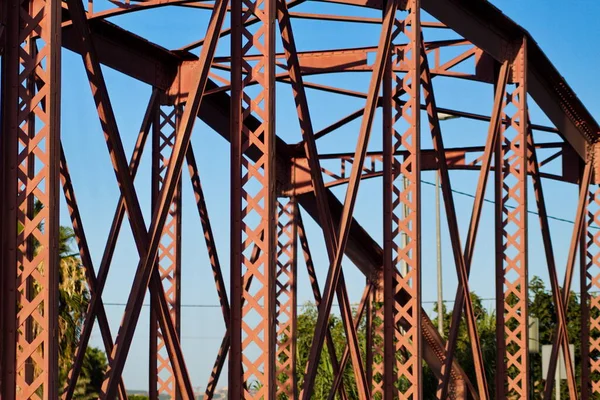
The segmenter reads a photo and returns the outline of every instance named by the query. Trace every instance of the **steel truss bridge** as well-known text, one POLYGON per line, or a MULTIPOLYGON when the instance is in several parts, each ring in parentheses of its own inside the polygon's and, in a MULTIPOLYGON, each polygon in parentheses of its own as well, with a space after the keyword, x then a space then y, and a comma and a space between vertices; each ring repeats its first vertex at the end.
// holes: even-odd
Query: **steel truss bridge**
MULTIPOLYGON (((191 179, 211 266, 226 329, 204 397, 210 400, 221 377, 227 374, 229 399, 310 399, 321 354, 330 357, 335 376, 330 398, 348 399, 339 371, 351 365, 360 399, 423 399, 423 363, 428 364, 438 379, 437 399, 531 398, 528 343, 528 198, 535 197, 542 242, 557 318, 548 376, 553 378, 560 348, 569 354, 566 306, 577 267, 581 278, 581 380, 575 378, 575 365, 565 356, 570 398, 589 399, 600 395, 599 298, 591 293, 600 289, 600 231, 590 228, 600 220, 598 139, 600 128, 530 35, 486 0, 325 0, 339 7, 379 10, 378 17, 294 11, 306 0, 113 0, 98 12, 92 0, 3 0, 1 4, 0 47, 2 64, 1 199, 1 399, 72 399, 93 327, 98 326, 110 364, 101 392, 102 399, 126 398, 122 374, 133 337, 147 291, 151 297, 150 395, 193 400, 194 393, 179 339, 181 320, 181 180, 191 179), (61 138, 61 84, 61 48, 80 54, 121 194, 100 265, 94 266, 61 138), (449 336, 443 339, 422 308, 422 212, 421 172, 437 170, 458 281, 449 336), (78 249, 92 296, 66 387, 58 387, 58 255, 59 203, 64 194, 78 249), (230 143, 230 281, 225 282, 190 136, 198 118, 230 143), (497 366, 494 394, 486 378, 469 285, 469 278, 486 189, 495 200, 495 262, 497 366), (124 29, 107 18, 167 6, 202 9, 212 14, 204 35, 181 49, 167 50, 124 29), (132 157, 126 155, 105 79, 102 64, 153 88, 132 157), (102 297, 118 236, 127 219, 140 257, 118 335, 112 338, 102 297), (314 20, 345 29, 377 25, 373 46, 298 51, 296 41, 303 31, 294 29, 299 20, 314 20), (543 183, 552 179, 573 185, 579 193, 570 243, 552 243, 543 183), (437 107, 434 82, 444 79, 488 88, 494 103, 486 115, 437 107), (309 285, 320 308, 302 384, 297 381, 296 348, 297 294, 298 285, 309 285), (354 218, 361 181, 381 178, 383 227, 381 246, 354 218), (361 99, 365 106, 318 131, 313 125, 307 91, 361 99), (482 122, 487 128, 478 146, 446 147, 439 117, 444 114, 482 122), (451 176, 453 170, 469 170, 478 183, 466 235, 460 235, 451 176), (281 86, 291 87, 299 125, 297 142, 287 144, 275 129, 276 97, 281 86), (326 280, 318 282, 302 219, 311 217, 321 227, 329 262, 326 280), (145 147, 152 147, 152 218, 145 222, 134 180, 145 147), (353 121, 359 121, 354 152, 320 154, 317 143, 353 121), (352 311, 342 266, 344 255, 364 274, 367 283, 356 316, 352 311), (477 379, 471 381, 454 357, 460 319, 465 318, 477 379), (319 74, 358 73, 368 76, 367 92, 314 82, 319 74), (335 355, 328 320, 334 301, 338 302, 348 344, 341 358, 335 355), (528 107, 535 103, 551 123, 546 126, 530 120, 528 107), (367 318, 366 352, 361 354, 357 326, 367 318), (311 282, 297 280, 297 260, 304 257, 311 282), (566 265, 556 265, 554 247, 569 246, 566 265), (348 187, 342 202, 330 189, 341 185, 348 187), (383 140, 370 150, 367 143, 374 132, 383 140), (533 136, 541 131, 553 139, 535 143, 533 136), (226 55, 215 55, 219 44, 230 50, 226 55), (431 137, 432 148, 420 145, 431 137)), ((552 397, 553 379, 546 380, 544 399, 552 397)))

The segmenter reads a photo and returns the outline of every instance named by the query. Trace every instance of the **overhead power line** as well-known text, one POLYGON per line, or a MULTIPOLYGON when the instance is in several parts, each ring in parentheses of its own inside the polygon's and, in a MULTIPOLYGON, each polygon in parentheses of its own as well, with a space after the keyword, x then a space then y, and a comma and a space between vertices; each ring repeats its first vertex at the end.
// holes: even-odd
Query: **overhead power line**
MULTIPOLYGON (((575 223, 574 221, 569 219, 548 215, 548 219, 571 224, 575 223)), ((453 189, 452 188, 452 192, 460 195, 474 199, 477 197, 469 193, 453 189)), ((423 180, 421 180, 422 183, 431 186, 435 186, 435 183, 423 180)), ((495 204, 495 200, 486 199, 484 198, 483 202, 491 204, 495 204)), ((528 213, 534 215, 539 216, 539 212, 531 210, 527 210, 528 213)), ((505 207, 510 209, 514 209, 517 207, 509 205, 505 205, 505 207)), ((593 225, 589 227, 595 229, 600 229, 600 226, 593 225)))
MULTIPOLYGON (((181 304, 181 308, 220 308, 221 306, 217 304, 181 304)), ((122 307, 126 306, 126 303, 118 302, 105 302, 104 305, 107 306, 115 306, 122 307)), ((317 306, 314 302, 304 302, 303 304, 298 304, 296 307, 300 309, 308 304, 317 306)), ((484 301, 494 301, 497 299, 494 297, 490 297, 488 298, 479 298, 479 300, 484 301)), ((422 302, 422 304, 433 304, 437 303, 437 300, 427 300, 422 302)), ((596 295, 600 294, 600 291, 593 291, 588 293, 590 295, 596 295)), ((453 299, 451 300, 443 300, 444 303, 453 303, 456 301, 453 299)), ((359 303, 353 303, 350 305, 356 307, 360 305, 359 303)), ((150 304, 143 304, 144 307, 150 307, 150 304)), ((582 294, 580 292, 571 292, 578 295, 582 294)), ((339 304, 333 304, 334 307, 339 307, 339 304)), ((550 293, 550 290, 546 290, 546 292, 550 293)))
MULTIPOLYGON (((181 308, 220 308, 221 306, 217 304, 181 304, 181 308)), ((548 219, 549 219, 565 223, 574 224, 575 221, 564 218, 548 215, 548 219)), ((474 199, 477 197, 473 195, 463 191, 452 189, 452 192, 460 195, 474 199)), ((126 303, 114 302, 105 302, 104 306, 126 306, 126 303)), ((435 187, 435 183, 421 179, 421 183, 435 187)), ((429 301, 422 301, 423 304, 432 304, 437 303, 437 300, 433 300, 429 301)), ((495 204, 495 201, 483 198, 483 202, 491 204, 495 204)), ((538 212, 531 210, 526 211, 530 214, 539 216, 538 212)), ((495 298, 481 298, 482 301, 495 301, 495 298)), ((453 303, 455 300, 443 300, 444 303, 453 303)), ((515 206, 505 205, 506 208, 514 209, 515 206)), ((600 229, 598 226, 593 225, 589 227, 595 229, 600 229)), ((149 307, 149 304, 143 304, 144 307, 149 307)), ((298 309, 304 306, 302 305, 298 305, 298 309)), ((359 306, 357 302, 354 306, 359 306)), ((576 294, 580 294, 580 292, 575 292, 576 294)), ((340 307, 337 304, 333 306, 340 307)))

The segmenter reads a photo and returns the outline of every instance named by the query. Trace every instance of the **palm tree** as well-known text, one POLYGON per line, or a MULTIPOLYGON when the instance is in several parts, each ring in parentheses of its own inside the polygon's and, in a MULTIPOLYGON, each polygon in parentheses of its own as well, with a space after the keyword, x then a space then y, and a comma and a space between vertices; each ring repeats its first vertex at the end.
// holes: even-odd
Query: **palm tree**
MULTIPOLYGON (((85 276, 85 269, 78 254, 72 252, 72 245, 75 235, 71 228, 61 226, 59 233, 59 251, 60 259, 59 282, 59 308, 58 312, 59 324, 59 366, 61 373, 61 387, 63 387, 74 358, 90 299, 90 295, 85 276)), ((89 400, 98 398, 108 363, 105 353, 98 348, 88 347, 85 354, 81 373, 75 389, 74 398, 80 400, 89 400)))
MULTIPOLYGON (((85 277, 85 268, 82 264, 78 253, 73 251, 73 243, 75 236, 73 229, 62 225, 59 229, 59 257, 60 257, 58 282, 59 288, 58 320, 59 370, 59 387, 64 387, 69 372, 72 365, 90 300, 90 292, 85 277)), ((74 398, 81 400, 97 398, 107 366, 107 360, 105 355, 100 349, 88 347, 85 354, 83 367, 77 385, 74 398)), ((32 243, 34 255, 40 250, 40 244, 35 238, 32 243)), ((36 214, 42 209, 43 205, 36 201, 33 209, 36 214)), ((32 289, 35 293, 41 289, 37 282, 33 282, 32 289)), ((32 328, 35 334, 41 328, 35 324, 32 328)), ((21 231, 23 227, 19 226, 17 230, 21 231)))
POLYGON ((85 278, 85 271, 78 254, 72 252, 71 244, 75 236, 71 228, 61 226, 59 232, 59 254, 60 258, 59 283, 58 325, 59 329, 59 363, 61 387, 65 381, 75 355, 85 316, 90 299, 90 295, 85 278))

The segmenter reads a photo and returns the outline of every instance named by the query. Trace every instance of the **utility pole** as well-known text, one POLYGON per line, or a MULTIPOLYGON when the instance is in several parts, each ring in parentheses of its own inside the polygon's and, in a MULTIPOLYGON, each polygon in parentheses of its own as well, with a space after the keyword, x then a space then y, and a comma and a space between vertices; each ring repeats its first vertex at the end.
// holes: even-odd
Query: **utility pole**
MULTIPOLYGON (((402 276, 406 276, 408 272, 407 262, 403 259, 401 262, 401 272, 402 276)), ((401 233, 401 248, 405 248, 407 245, 407 233, 403 231, 401 233)), ((404 203, 401 208, 401 218, 404 220, 408 215, 408 207, 404 203)), ((402 181, 403 191, 408 188, 408 182, 405 175, 402 175, 402 181)))
MULTIPOLYGON (((440 196, 440 180, 439 165, 436 171, 435 182, 435 195, 436 217, 436 236, 437 258, 437 302, 438 324, 438 330, 442 339, 444 336, 443 305, 443 288, 442 265, 441 233, 441 219, 440 196)), ((437 114, 439 121, 443 121, 458 118, 458 116, 441 113, 437 114)))

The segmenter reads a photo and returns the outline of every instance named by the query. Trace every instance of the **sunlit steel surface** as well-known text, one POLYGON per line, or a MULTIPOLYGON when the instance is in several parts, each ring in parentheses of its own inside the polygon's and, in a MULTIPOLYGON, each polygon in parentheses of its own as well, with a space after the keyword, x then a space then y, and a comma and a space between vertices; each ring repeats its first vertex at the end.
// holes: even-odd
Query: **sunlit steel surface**
POLYGON ((122 374, 147 289, 151 293, 150 397, 195 398, 179 339, 181 320, 181 186, 187 164, 226 329, 204 397, 210 400, 226 367, 230 399, 311 399, 321 353, 325 347, 335 375, 329 398, 348 398, 340 373, 349 365, 353 370, 359 399, 423 399, 423 360, 439 380, 437 398, 531 398, 528 341, 528 197, 535 197, 558 323, 543 398, 551 399, 559 347, 564 349, 570 398, 588 399, 600 395, 600 343, 591 337, 599 332, 600 242, 597 144, 600 128, 529 34, 486 1, 426 0, 327 0, 334 3, 381 10, 381 18, 295 12, 293 8, 305 0, 217 0, 213 3, 190 0, 111 1, 113 7, 95 12, 92 0, 4 0, 0 10, 0 53, 2 61, 1 212, 1 310, 0 397, 4 399, 72 399, 94 323, 97 319, 110 366, 100 394, 103 399, 127 396, 122 374), (62 46, 81 55, 121 193, 97 276, 94 268, 60 136, 60 107, 62 46), (442 338, 422 307, 421 171, 438 170, 458 284, 449 336, 442 338), (64 194, 92 298, 65 388, 58 388, 58 230, 60 189, 64 194), (497 350, 495 393, 489 392, 468 281, 488 181, 495 193, 497 350), (231 179, 230 282, 225 282, 190 137, 197 117, 231 143, 231 179), (201 8, 213 13, 204 37, 180 49, 167 50, 106 21, 108 17, 167 6, 201 8), (101 63, 153 87, 132 158, 127 161, 101 63), (118 335, 113 342, 102 297, 123 220, 128 216, 140 259, 118 335), (541 178, 579 185, 579 198, 562 288, 559 283, 541 178), (381 27, 375 47, 298 51, 292 25, 299 19, 381 27), (298 256, 301 249, 319 313, 302 385, 298 381, 296 356, 297 286, 298 256), (488 115, 437 107, 434 90, 436 77, 478 83, 494 89, 493 107, 488 115), (353 217, 360 185, 366 179, 382 179, 383 249, 353 217), (363 99, 365 106, 318 131, 314 130, 306 89, 363 99), (577 382, 569 353, 566 308, 578 256, 580 261, 581 294, 582 380, 577 382), (488 122, 486 141, 471 147, 445 147, 439 115, 488 122), (466 237, 461 238, 449 170, 470 170, 479 177, 466 237), (287 144, 275 130, 277 84, 291 85, 302 141, 287 144), (147 226, 133 182, 147 143, 152 151, 152 219, 147 226), (326 281, 319 284, 301 215, 312 217, 322 229, 329 263, 326 281), (360 119, 355 151, 320 153, 315 142, 360 119), (369 74, 368 92, 310 82, 310 76, 341 72, 369 74), (352 311, 341 262, 345 255, 365 275, 367 283, 355 315, 352 311), (464 315, 470 338, 476 381, 472 383, 454 357, 459 324, 464 315), (341 359, 335 352, 328 321, 336 298, 347 339, 341 359), (531 97, 555 126, 531 123, 527 98, 531 97), (427 41, 431 30, 454 32, 454 39, 427 41), (381 151, 368 151, 369 138, 378 129, 381 151), (214 57, 218 43, 227 40, 230 55, 214 57), (553 142, 534 143, 533 132, 548 132, 553 142), (367 322, 365 344, 361 344, 357 329, 364 317, 367 322), (343 203, 329 189, 347 184, 343 203), (434 148, 423 148, 422 139, 429 130, 434 148), (280 37, 284 52, 275 51, 280 37), (383 123, 375 122, 379 107, 383 123), (561 167, 545 170, 550 162, 561 167))

